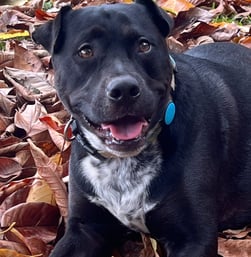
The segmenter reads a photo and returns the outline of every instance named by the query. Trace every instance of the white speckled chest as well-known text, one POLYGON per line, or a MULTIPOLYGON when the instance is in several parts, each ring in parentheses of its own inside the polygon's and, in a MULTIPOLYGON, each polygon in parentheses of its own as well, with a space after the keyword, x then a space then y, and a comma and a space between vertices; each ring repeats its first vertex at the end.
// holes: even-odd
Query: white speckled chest
POLYGON ((153 155, 151 160, 147 160, 143 163, 134 157, 117 159, 111 159, 103 163, 91 156, 86 157, 82 160, 81 165, 85 177, 93 186, 96 196, 89 196, 90 201, 107 209, 118 219, 125 225, 130 228, 142 232, 147 233, 149 232, 145 224, 145 214, 149 211, 153 209, 156 204, 148 200, 148 189, 151 182, 158 172, 159 172, 161 164, 161 159, 159 156, 158 151, 154 151, 155 154, 153 155))

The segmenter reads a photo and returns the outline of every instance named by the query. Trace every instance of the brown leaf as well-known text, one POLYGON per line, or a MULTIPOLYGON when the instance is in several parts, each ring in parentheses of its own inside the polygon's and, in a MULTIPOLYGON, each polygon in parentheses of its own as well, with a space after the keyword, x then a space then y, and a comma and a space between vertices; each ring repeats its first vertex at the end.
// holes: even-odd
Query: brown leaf
POLYGON ((18 143, 14 143, 11 145, 4 147, 0 147, 0 155, 3 155, 8 153, 11 154, 9 153, 14 153, 18 152, 23 149, 25 149, 28 145, 28 143, 26 142, 20 142, 18 143))
POLYGON ((9 240, 21 243, 29 249, 29 251, 32 255, 47 256, 51 250, 51 246, 48 243, 54 240, 56 236, 56 226, 44 227, 39 226, 35 226, 33 227, 21 227, 16 228, 16 227, 13 228, 5 234, 6 238, 9 240))
POLYGON ((0 249, 0 257, 35 257, 31 255, 29 255, 21 254, 14 250, 6 249, 0 249))
POLYGON ((0 181, 3 182, 9 181, 12 180, 20 175, 22 171, 22 168, 20 164, 14 160, 10 158, 4 157, 0 157, 0 181))
POLYGON ((55 198, 52 191, 47 183, 42 179, 38 177, 34 180, 27 197, 26 202, 42 202, 50 204, 54 206, 56 205, 55 200, 55 198))
POLYGON ((5 131, 9 124, 10 125, 11 123, 11 119, 9 117, 3 116, 0 112, 0 133, 4 131, 5 131))
POLYGON ((34 178, 26 178, 19 181, 13 181, 6 185, 1 186, 0 189, 0 203, 2 203, 2 201, 15 192, 20 189, 27 186, 32 182, 34 178))
POLYGON ((56 92, 54 88, 47 80, 47 74, 44 72, 35 72, 20 70, 12 68, 8 68, 6 67, 3 71, 4 75, 8 81, 10 81, 16 89, 17 90, 17 94, 19 95, 28 101, 34 101, 37 99, 54 98, 55 98, 56 92))
POLYGON ((28 137, 29 136, 30 137, 36 134, 38 134, 46 130, 48 128, 38 119, 42 116, 46 114, 46 110, 45 109, 41 104, 40 102, 36 101, 35 100, 35 104, 31 104, 27 105, 26 106, 24 110, 17 111, 14 118, 16 126, 25 130, 28 137))
POLYGON ((189 28, 191 31, 191 28, 195 22, 200 21, 198 22, 203 22, 205 23, 210 22, 213 17, 213 15, 208 11, 201 8, 195 7, 196 8, 192 8, 187 11, 180 11, 175 20, 175 26, 171 33, 171 35, 177 38, 179 37, 180 33, 184 31, 184 29, 188 30, 189 28))
POLYGON ((222 0, 219 0, 219 5, 217 6, 218 7, 210 10, 209 11, 213 16, 214 17, 218 15, 219 15, 225 11, 225 5, 226 1, 222 0))
POLYGON ((14 50, 15 50, 14 61, 14 68, 19 69, 36 72, 41 71, 43 71, 42 64, 42 63, 38 57, 31 51, 29 51, 26 49, 18 45, 15 45, 14 50))
POLYGON ((38 174, 46 181, 54 193, 55 195, 56 202, 60 210, 61 215, 66 219, 68 214, 68 203, 67 199, 68 199, 66 187, 59 176, 59 172, 60 166, 56 166, 58 165, 52 161, 49 157, 45 155, 43 151, 39 148, 30 140, 28 140, 28 141, 30 145, 32 154, 36 164, 38 174))
POLYGON ((65 139, 64 134, 59 133, 55 130, 50 127, 48 127, 48 130, 52 139, 52 140, 56 146, 57 146, 60 151, 64 151, 68 149, 70 147, 71 143, 65 139))
POLYGON ((9 26, 22 25, 20 24, 25 25, 25 28, 28 29, 30 24, 35 21, 34 20, 33 17, 27 15, 20 11, 16 8, 6 8, 1 15, 0 25, 0 29, 2 26, 2 31, 3 31, 6 31, 9 24, 9 26), (4 30, 4 26, 5 26, 5 30, 4 30))
POLYGON ((249 227, 250 228, 244 227, 246 228, 235 230, 229 229, 222 232, 223 235, 228 239, 234 239, 234 238, 238 239, 242 239, 247 237, 250 232, 251 234, 251 228, 249 227))
MULTIPOLYGON (((70 142, 65 140, 64 132, 65 126, 65 124, 62 124, 57 117, 51 114, 52 115, 47 115, 40 118, 40 120, 46 124, 48 128, 48 130, 52 140, 56 146, 57 146, 60 151, 64 151, 65 150, 70 146, 70 142)), ((70 130, 69 129, 68 138, 71 138, 72 134, 70 130)))
POLYGON ((15 222, 17 227, 42 226, 57 226, 59 218, 58 208, 49 204, 45 203, 40 203, 35 202, 31 203, 21 203, 8 209, 2 216, 1 219, 1 226, 3 227, 7 227, 14 222, 15 222))
POLYGON ((215 32, 211 34, 212 38, 216 41, 228 41, 237 36, 239 29, 237 25, 232 23, 224 23, 223 25, 218 28, 215 32))
MULTIPOLYGON (((141 252, 140 257, 159 257, 158 253, 157 253, 155 248, 154 250, 153 244, 150 237, 143 234, 141 234, 144 247, 144 248, 141 252)), ((153 241, 155 244, 156 242, 155 240, 155 242, 153 241)))
MULTIPOLYGON (((2 257, 7 255, 2 255, 1 254, 3 254, 3 252, 1 253, 1 250, 4 251, 13 250, 14 252, 14 250, 21 254, 29 254, 30 252, 28 250, 23 244, 11 241, 4 240, 0 240, 0 251, 0 256, 2 257), (2 248, 6 248, 5 249, 1 249, 2 248)), ((13 256, 15 255, 10 255, 13 256)))
POLYGON ((195 7, 192 3, 186 0, 158 0, 157 2, 159 6, 165 10, 177 15, 180 11, 186 11, 190 9, 191 8, 195 7))
POLYGON ((247 36, 242 38, 239 40, 239 42, 240 44, 245 46, 251 49, 251 36, 247 36))
POLYGON ((12 101, 15 99, 11 99, 12 97, 5 96, 2 92, 5 90, 1 89, 0 92, 0 112, 6 114, 4 115, 9 116, 13 115, 14 109, 16 106, 16 102, 12 101))
POLYGON ((204 22, 200 22, 196 23, 191 27, 189 31, 188 30, 185 32, 181 33, 179 38, 182 40, 188 40, 190 38, 197 38, 206 35, 211 35, 215 30, 216 32, 217 28, 204 22))
POLYGON ((6 211, 10 208, 21 203, 25 202, 29 192, 30 188, 30 186, 28 185, 26 185, 22 188, 20 188, 18 189, 7 197, 5 199, 1 204, 0 207, 0 216, 1 218, 5 211, 6 211))
POLYGON ((228 240, 221 238, 218 241, 219 246, 218 247, 218 253, 224 257, 250 257, 251 255, 251 239, 239 240, 228 239, 228 240))
POLYGON ((0 69, 1 69, 7 66, 12 67, 13 67, 14 61, 13 63, 14 57, 14 52, 0 51, 0 69))
POLYGON ((20 149, 20 151, 16 152, 16 156, 12 158, 15 160, 23 167, 26 165, 33 166, 34 162, 31 162, 31 158, 32 158, 30 151, 25 149, 20 149))

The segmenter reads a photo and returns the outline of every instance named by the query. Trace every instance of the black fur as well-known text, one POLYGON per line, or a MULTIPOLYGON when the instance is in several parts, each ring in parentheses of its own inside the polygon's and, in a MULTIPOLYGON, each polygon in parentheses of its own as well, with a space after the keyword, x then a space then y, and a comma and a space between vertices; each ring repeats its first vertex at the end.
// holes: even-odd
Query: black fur
POLYGON ((218 43, 201 46, 182 54, 172 54, 177 66, 175 74, 175 91, 171 87, 173 71, 165 41, 165 37, 172 26, 172 20, 151 1, 147 0, 128 5, 119 4, 99 7, 90 7, 74 11, 67 7, 63 8, 55 20, 44 25, 37 29, 33 36, 36 42, 41 43, 52 55, 55 74, 57 91, 65 106, 77 121, 82 132, 91 145, 105 156, 106 160, 101 161, 87 154, 77 140, 72 145, 70 176, 70 214, 66 233, 53 252, 51 257, 99 257, 110 256, 113 248, 118 245, 129 228, 148 233, 160 243, 168 257, 217 257, 217 231, 228 228, 240 228, 250 223, 251 217, 251 51, 244 47, 228 43, 218 43), (101 124, 114 124, 132 122, 132 117, 141 123, 143 118, 149 123, 145 132, 138 138, 118 142, 102 132, 101 124), (166 106, 171 98, 176 106, 176 115, 170 126, 164 124, 163 117, 166 106), (114 85, 119 85, 124 91, 109 92, 114 85))

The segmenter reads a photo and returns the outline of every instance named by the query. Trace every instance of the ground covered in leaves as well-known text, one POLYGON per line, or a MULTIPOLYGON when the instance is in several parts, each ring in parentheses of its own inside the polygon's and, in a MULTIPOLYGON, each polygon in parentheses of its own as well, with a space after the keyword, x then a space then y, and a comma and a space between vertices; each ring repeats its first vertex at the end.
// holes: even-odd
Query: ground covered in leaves
MULTIPOLYGON (((61 6, 69 4, 76 8, 108 2, 112 4, 116 1, 92 0, 49 0, 3 0, 0 4, 0 126, 0 257, 48 256, 56 241, 62 236, 67 215, 67 188, 68 162, 70 150, 70 143, 64 140, 64 128, 69 116, 58 99, 53 84, 53 72, 48 53, 31 41, 30 34, 34 27, 54 18, 61 6)), ((156 2, 175 17, 175 25, 172 33, 167 40, 171 51, 180 52, 200 44, 218 41, 230 41, 241 44, 251 48, 251 0, 160 0, 156 2)), ((219 234, 219 254, 224 257, 246 257, 251 256, 251 229, 247 227, 237 231, 228 230, 219 234)), ((156 251, 156 242, 142 235, 142 239, 138 242, 125 241, 124 247, 114 253, 114 256, 148 257, 159 256, 156 251)), ((131 2, 125 0, 120 2, 131 2)))

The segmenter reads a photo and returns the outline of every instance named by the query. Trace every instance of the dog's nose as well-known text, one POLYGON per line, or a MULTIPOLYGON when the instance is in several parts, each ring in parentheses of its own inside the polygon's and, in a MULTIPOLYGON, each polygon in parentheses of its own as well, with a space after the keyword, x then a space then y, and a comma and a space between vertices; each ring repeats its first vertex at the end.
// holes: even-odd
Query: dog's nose
POLYGON ((134 78, 130 76, 123 76, 112 79, 109 83, 106 90, 107 95, 110 100, 117 102, 124 100, 128 100, 128 101, 132 100, 136 100, 140 95, 140 89, 138 83, 138 81, 134 78))

